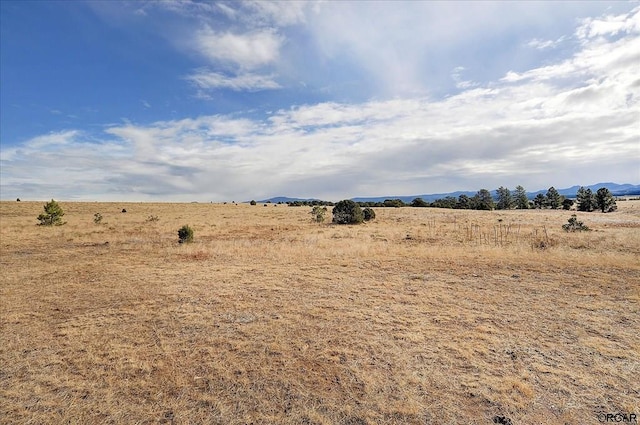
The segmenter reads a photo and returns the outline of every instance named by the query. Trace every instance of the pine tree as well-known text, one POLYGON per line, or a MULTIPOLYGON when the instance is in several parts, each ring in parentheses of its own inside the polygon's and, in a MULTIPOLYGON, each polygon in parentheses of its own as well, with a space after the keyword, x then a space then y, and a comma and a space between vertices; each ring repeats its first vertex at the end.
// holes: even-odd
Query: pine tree
POLYGON ((468 195, 462 194, 458 197, 455 208, 460 209, 471 209, 472 205, 472 199, 467 196, 468 195))
POLYGON ((497 189, 497 196, 498 198, 496 208, 500 210, 511 209, 513 205, 513 198, 509 189, 501 186, 501 187, 497 189))
POLYGON ((528 209, 529 207, 529 202, 526 191, 525 190, 521 185, 519 185, 515 187, 514 198, 515 205, 517 209, 528 209))
POLYGON ((562 204, 562 197, 556 189, 553 186, 548 189, 546 196, 546 205, 552 209, 558 209, 562 204))
POLYGON ((576 198, 577 204, 577 211, 590 212, 594 210, 596 206, 596 201, 591 189, 585 189, 584 187, 580 187, 577 192, 576 198))
POLYGON ((603 212, 609 212, 613 211, 617 208, 615 199, 609 189, 603 187, 598 189, 595 196, 596 204, 599 209, 603 212))
POLYGON ((65 223, 62 220, 62 216, 64 216, 64 212, 60 206, 54 199, 44 205, 44 213, 39 215, 37 218, 40 222, 39 225, 61 225, 65 223))
POLYGON ((480 189, 472 199, 472 203, 473 209, 480 210, 493 210, 495 207, 494 201, 490 193, 487 189, 480 189))

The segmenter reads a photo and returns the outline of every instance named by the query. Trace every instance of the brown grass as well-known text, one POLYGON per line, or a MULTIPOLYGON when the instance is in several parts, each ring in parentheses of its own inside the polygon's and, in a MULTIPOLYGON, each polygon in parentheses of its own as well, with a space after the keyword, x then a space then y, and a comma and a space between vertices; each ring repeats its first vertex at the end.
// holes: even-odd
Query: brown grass
POLYGON ((560 229, 571 215, 565 211, 524 211, 488 212, 406 208, 376 209, 376 221, 355 227, 313 223, 305 207, 192 204, 61 203, 68 224, 51 228, 37 226, 35 217, 42 211, 42 202, 0 202, 1 284, 0 423, 79 424, 163 423, 168 424, 488 424, 497 416, 509 417, 515 424, 598 424, 597 413, 640 413, 638 375, 640 364, 640 201, 620 202, 617 213, 577 213, 593 232, 567 234, 560 229), (178 245, 177 229, 188 223, 195 231, 195 243, 178 245), (103 224, 92 223, 95 212, 103 214, 103 224))

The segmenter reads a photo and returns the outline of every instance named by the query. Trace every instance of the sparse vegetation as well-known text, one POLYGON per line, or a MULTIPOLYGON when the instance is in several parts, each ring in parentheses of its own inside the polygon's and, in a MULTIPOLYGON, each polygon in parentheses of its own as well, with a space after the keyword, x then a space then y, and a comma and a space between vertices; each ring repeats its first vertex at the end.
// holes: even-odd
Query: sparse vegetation
POLYGON ((183 225, 178 231, 178 232, 179 243, 189 243, 193 242, 194 237, 194 233, 193 229, 189 226, 187 225, 183 225))
POLYGON ((413 208, 374 208, 377 216, 372 225, 344 227, 318 225, 310 220, 309 208, 256 208, 243 204, 117 204, 72 202, 65 210, 66 226, 46 230, 29 224, 43 206, 39 202, 0 202, 1 329, 0 342, 2 424, 88 423, 229 424, 383 424, 396 425, 513 423, 518 424, 597 424, 597 412, 639 412, 637 384, 640 269, 640 201, 619 202, 616 214, 576 213, 593 231, 565 232, 562 227, 572 213, 551 209, 486 211, 413 208), (199 233, 195 244, 176 244, 174 232, 187 222, 199 233), (106 211, 105 218, 112 226, 95 226, 92 221, 95 211, 106 211), (150 213, 163 217, 155 226, 142 225, 150 213))
POLYGON ((159 221, 159 217, 156 215, 151 214, 147 217, 146 222, 150 223, 154 223, 159 221))
POLYGON ((41 225, 49 226, 54 225, 60 225, 64 224, 62 217, 64 216, 64 212, 60 205, 53 199, 44 205, 44 213, 40 214, 37 218, 41 225))
POLYGON ((101 224, 103 219, 103 217, 99 212, 94 214, 94 218, 93 220, 95 224, 101 224))
POLYGON ((310 213, 312 215, 313 219, 314 222, 321 223, 325 221, 325 216, 328 210, 326 207, 316 206, 315 205, 310 213))

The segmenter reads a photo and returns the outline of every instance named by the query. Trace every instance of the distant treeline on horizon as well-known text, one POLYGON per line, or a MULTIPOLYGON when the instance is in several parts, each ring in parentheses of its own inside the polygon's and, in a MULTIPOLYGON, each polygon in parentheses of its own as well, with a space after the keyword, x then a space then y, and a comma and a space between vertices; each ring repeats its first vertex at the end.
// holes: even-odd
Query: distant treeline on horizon
MULTIPOLYGON (((569 210, 577 203, 577 210, 590 212, 599 209, 603 212, 616 211, 616 201, 612 192, 607 187, 601 187, 594 193, 590 188, 580 187, 577 191, 575 198, 562 195, 554 187, 550 187, 545 194, 539 193, 531 200, 522 186, 517 186, 514 192, 502 186, 492 193, 486 189, 482 189, 472 196, 465 194, 457 196, 447 196, 428 202, 418 196, 408 203, 399 198, 380 201, 355 201, 360 207, 422 207, 477 210, 536 209, 562 209, 569 210)), ((285 204, 292 207, 311 206, 334 206, 334 202, 315 199, 309 200, 279 201, 278 204, 285 204)), ((264 203, 272 203, 271 200, 264 203)), ((255 204, 255 200, 250 203, 255 204)))

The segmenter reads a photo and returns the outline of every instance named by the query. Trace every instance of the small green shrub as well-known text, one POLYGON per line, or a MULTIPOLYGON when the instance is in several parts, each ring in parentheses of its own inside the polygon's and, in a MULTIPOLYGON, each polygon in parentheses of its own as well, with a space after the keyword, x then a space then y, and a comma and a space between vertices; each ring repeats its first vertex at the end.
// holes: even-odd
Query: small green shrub
POLYGON ((375 219, 376 215, 375 216, 375 211, 371 208, 369 207, 367 207, 363 209, 363 213, 364 221, 369 221, 375 219))
POLYGON ((337 224, 361 224, 364 220, 364 215, 361 208, 358 204, 351 200, 342 200, 335 204, 333 211, 333 222, 337 224))
POLYGON ((149 215, 145 221, 151 223, 159 221, 159 217, 155 215, 149 215))
POLYGON ((318 223, 321 223, 325 221, 325 215, 327 211, 327 207, 315 206, 311 210, 310 214, 312 215, 314 221, 318 223))
POLYGON ((95 213, 94 216, 94 223, 96 224, 100 224, 102 222, 103 218, 103 216, 99 213, 95 213))
POLYGON ((62 220, 62 216, 64 216, 64 212, 60 206, 54 199, 44 205, 44 213, 40 214, 37 218, 40 222, 39 225, 61 225, 65 224, 62 220))
POLYGON ((183 225, 178 231, 179 243, 188 243, 193 242, 194 234, 194 232, 192 228, 187 225, 183 225))
POLYGON ((568 223, 563 225, 562 228, 567 232, 585 231, 589 231, 590 229, 580 221, 577 220, 577 216, 573 213, 570 219, 568 219, 568 223))
POLYGON ((257 204, 255 200, 251 200, 250 203, 250 205, 255 206, 257 204))

